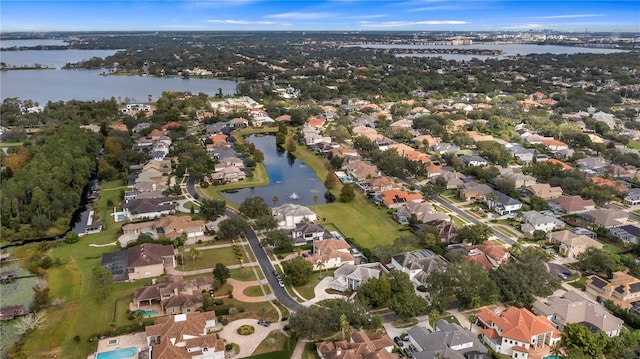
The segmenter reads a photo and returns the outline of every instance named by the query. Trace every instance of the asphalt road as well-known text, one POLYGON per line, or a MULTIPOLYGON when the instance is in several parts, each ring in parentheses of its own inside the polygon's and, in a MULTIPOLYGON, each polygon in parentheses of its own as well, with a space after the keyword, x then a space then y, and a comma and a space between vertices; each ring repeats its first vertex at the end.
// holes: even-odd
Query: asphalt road
MULTIPOLYGON (((459 216, 472 223, 476 224, 485 223, 472 216, 438 196, 432 197, 441 205, 445 207, 459 216)), ((517 245, 517 240, 507 236, 496 230, 491 228, 494 236, 505 243, 511 245, 517 245)), ((421 188, 421 186, 417 184, 412 182, 406 178, 399 177, 399 179, 411 186, 415 188, 421 188)))
MULTIPOLYGON (((270 286, 272 291, 279 302, 288 309, 293 312, 294 312, 304 307, 296 301, 288 294, 284 288, 280 287, 274 273, 274 268, 262 247, 260 245, 259 240, 255 232, 250 228, 245 234, 252 250, 270 286)), ((194 181, 189 178, 186 185, 187 190, 191 196, 200 202, 202 199, 196 191, 194 181)), ((229 217, 238 217, 238 215, 227 208, 224 213, 229 217)))

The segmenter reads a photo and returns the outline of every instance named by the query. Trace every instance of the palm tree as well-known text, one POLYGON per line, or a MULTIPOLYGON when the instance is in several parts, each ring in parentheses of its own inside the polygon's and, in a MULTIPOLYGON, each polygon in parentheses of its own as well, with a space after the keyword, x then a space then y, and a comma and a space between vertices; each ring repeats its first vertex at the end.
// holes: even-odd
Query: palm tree
POLYGON ((319 198, 317 195, 314 195, 313 198, 314 203, 317 207, 317 205, 319 198))
POLYGON ((278 197, 274 195, 272 198, 272 202, 274 203, 274 208, 275 206, 279 200, 279 198, 278 197))
POLYGON ((192 265, 195 265, 195 260, 199 258, 201 255, 200 251, 195 248, 191 248, 191 249, 189 253, 192 258, 192 265))
POLYGON ((322 261, 318 261, 317 264, 317 266, 320 271, 325 270, 326 272, 326 266, 324 262, 322 261))

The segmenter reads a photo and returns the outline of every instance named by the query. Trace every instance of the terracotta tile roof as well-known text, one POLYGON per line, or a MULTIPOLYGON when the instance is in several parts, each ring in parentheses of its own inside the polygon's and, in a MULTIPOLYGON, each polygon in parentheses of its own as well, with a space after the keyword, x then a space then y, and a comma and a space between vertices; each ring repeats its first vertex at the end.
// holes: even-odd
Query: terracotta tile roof
POLYGON ((478 318, 489 326, 495 328, 500 328, 503 338, 511 339, 526 343, 530 343, 532 338, 537 335, 551 332, 553 337, 559 337, 561 334, 551 323, 546 317, 541 316, 537 316, 528 310, 523 308, 511 307, 498 315, 486 308, 481 309, 478 314, 478 318))
POLYGON ((598 186, 606 187, 610 187, 618 191, 627 191, 629 188, 626 186, 618 183, 612 180, 603 178, 598 176, 597 176, 588 177, 590 181, 598 186))
POLYGON ((381 198, 384 203, 389 205, 401 202, 406 202, 424 199, 420 193, 409 193, 405 191, 401 190, 389 190, 381 192, 382 196, 381 198))
POLYGON ((572 169, 572 167, 564 162, 553 158, 551 158, 546 161, 546 162, 559 165, 564 169, 567 170, 572 169))

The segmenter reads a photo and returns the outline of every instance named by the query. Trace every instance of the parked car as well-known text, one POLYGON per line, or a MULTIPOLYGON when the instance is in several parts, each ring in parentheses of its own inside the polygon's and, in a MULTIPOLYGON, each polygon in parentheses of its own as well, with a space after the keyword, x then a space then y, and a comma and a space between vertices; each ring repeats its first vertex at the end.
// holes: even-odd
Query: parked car
POLYGON ((404 342, 403 341, 400 337, 397 336, 393 338, 393 339, 395 343, 398 347, 402 347, 404 346, 404 342))
POLYGON ((567 276, 566 275, 562 273, 558 273, 558 277, 562 279, 563 280, 565 280, 569 277, 567 276))
POLYGON ((284 287, 285 286, 283 281, 281 280, 279 280, 278 283, 280 287, 284 287))
POLYGON ((258 324, 266 327, 270 326, 270 322, 266 320, 262 319, 260 319, 259 321, 258 319, 258 324))
POLYGON ((572 273, 571 271, 563 271, 562 274, 566 275, 565 276, 569 277, 573 274, 572 273))

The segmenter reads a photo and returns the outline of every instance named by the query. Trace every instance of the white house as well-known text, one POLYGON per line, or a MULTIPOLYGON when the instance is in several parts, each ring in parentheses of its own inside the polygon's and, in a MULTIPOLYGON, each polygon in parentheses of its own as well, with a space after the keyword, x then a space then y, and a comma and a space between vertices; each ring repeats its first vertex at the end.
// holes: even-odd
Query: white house
POLYGON ((563 228, 566 224, 564 222, 554 217, 547 215, 541 213, 536 211, 529 211, 522 213, 521 220, 522 220, 521 231, 527 233, 532 233, 537 230, 543 231, 547 233, 557 229, 563 228))
POLYGON ((507 215, 512 215, 516 213, 521 209, 523 204, 519 201, 498 191, 494 191, 484 196, 483 201, 489 208, 502 216, 507 215))
POLYGON ((281 228, 295 228, 297 223, 304 222, 311 222, 316 220, 317 218, 316 214, 307 207, 289 203, 283 205, 272 209, 272 213, 278 221, 278 226, 281 228))

